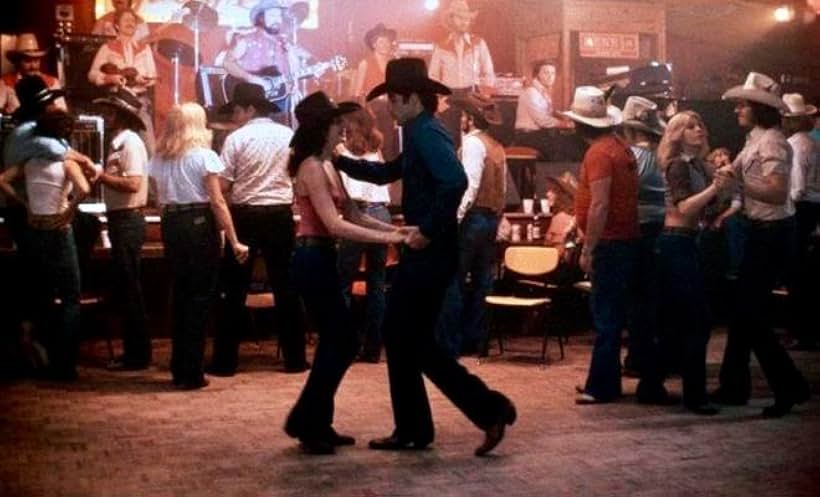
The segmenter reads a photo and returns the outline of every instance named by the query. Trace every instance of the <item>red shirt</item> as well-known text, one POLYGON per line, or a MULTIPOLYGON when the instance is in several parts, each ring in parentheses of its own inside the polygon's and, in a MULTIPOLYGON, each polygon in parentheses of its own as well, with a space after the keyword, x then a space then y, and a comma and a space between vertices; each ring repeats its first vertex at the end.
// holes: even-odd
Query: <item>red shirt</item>
POLYGON ((601 240, 622 240, 639 238, 638 212, 637 208, 639 183, 637 172, 637 165, 633 155, 626 144, 611 133, 595 140, 586 153, 581 166, 579 182, 575 203, 579 229, 586 231, 591 200, 590 183, 608 177, 612 178, 610 193, 609 210, 601 240))

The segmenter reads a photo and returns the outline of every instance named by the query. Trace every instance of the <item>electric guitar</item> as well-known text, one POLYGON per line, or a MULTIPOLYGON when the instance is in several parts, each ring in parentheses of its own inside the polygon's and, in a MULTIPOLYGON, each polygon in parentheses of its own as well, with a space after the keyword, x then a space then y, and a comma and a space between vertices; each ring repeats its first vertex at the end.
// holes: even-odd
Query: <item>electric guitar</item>
MULTIPOLYGON (((252 73, 265 81, 264 87, 266 98, 273 103, 290 95, 299 80, 311 77, 318 77, 328 70, 341 71, 347 66, 347 58, 337 55, 326 61, 319 62, 299 69, 288 75, 284 75, 274 66, 269 66, 252 73)), ((236 85, 244 81, 243 79, 227 74, 223 81, 224 94, 230 98, 236 85)))

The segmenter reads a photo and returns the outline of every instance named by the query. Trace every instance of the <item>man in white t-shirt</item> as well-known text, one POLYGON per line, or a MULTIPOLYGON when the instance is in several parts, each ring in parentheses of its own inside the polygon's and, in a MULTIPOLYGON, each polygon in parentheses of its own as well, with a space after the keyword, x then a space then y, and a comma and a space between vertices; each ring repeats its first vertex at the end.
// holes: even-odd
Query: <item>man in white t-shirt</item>
MULTIPOLYGON (((233 121, 241 126, 226 138, 220 155, 226 169, 220 174, 220 183, 229 205, 237 234, 250 248, 251 254, 261 253, 264 258, 269 283, 275 298, 279 339, 284 357, 286 373, 303 372, 308 366, 305 356, 305 321, 298 296, 289 279, 289 266, 295 233, 292 207, 293 195, 292 181, 287 169, 290 150, 289 145, 293 132, 288 128, 273 121, 267 116, 280 110, 275 105, 267 101, 262 86, 244 82, 237 85, 231 101, 222 108, 223 112, 231 111, 233 121)), ((225 297, 225 311, 216 331, 213 356, 208 372, 213 375, 230 376, 236 372, 241 334, 248 317, 244 306, 253 265, 237 263, 229 246, 226 246, 223 270, 225 297)))
POLYGON ((122 319, 123 354, 109 365, 110 369, 139 370, 149 367, 152 354, 150 337, 147 330, 145 305, 141 282, 140 264, 145 234, 145 220, 143 210, 147 201, 148 179, 147 169, 148 158, 145 144, 138 133, 146 129, 140 115, 141 101, 128 91, 121 90, 116 93, 93 101, 99 106, 105 119, 111 141, 109 146, 110 152, 99 180, 103 185, 103 199, 106 206, 107 228, 111 243, 112 271, 116 279, 116 295, 122 319))

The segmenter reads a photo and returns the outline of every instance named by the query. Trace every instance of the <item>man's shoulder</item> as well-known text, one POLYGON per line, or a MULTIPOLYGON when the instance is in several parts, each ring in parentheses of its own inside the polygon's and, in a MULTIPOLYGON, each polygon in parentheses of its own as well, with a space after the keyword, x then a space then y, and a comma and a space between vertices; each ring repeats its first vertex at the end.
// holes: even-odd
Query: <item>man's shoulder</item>
POLYGON ((285 139, 289 140, 293 135, 293 130, 288 127, 269 119, 261 119, 251 121, 233 131, 227 138, 233 140, 263 139, 268 138, 277 141, 285 139))

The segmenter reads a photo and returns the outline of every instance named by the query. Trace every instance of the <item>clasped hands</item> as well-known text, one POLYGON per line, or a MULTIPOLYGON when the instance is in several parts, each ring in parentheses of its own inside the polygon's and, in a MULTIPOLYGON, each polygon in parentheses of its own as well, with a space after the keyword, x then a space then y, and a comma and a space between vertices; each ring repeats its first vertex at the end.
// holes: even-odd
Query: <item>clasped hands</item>
POLYGON ((721 167, 715 171, 714 179, 713 181, 718 190, 722 193, 735 193, 739 183, 734 170, 731 165, 727 165, 721 167))
POLYGON ((429 245, 430 241, 427 237, 422 234, 418 226, 404 226, 397 228, 396 232, 403 237, 402 238, 401 242, 405 244, 412 249, 417 250, 423 249, 429 245))

